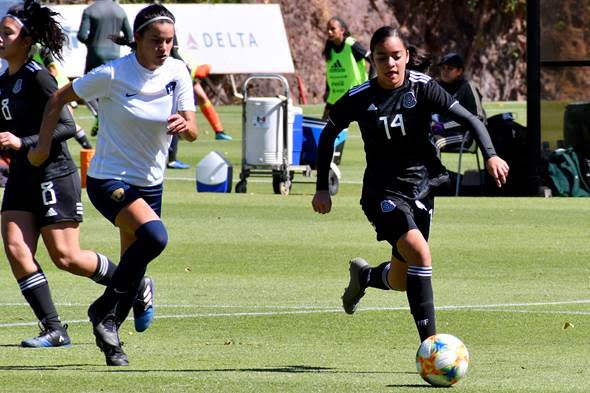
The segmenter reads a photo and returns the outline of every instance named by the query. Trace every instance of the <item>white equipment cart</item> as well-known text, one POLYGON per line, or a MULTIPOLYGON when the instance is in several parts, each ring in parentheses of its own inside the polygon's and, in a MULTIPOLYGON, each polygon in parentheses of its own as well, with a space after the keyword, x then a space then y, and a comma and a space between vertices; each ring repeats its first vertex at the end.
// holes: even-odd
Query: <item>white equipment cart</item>
POLYGON ((242 86, 242 93, 243 97, 242 106, 242 155, 240 179, 235 188, 235 193, 245 193, 247 189, 247 177, 252 176, 272 176, 273 191, 277 194, 288 195, 291 189, 294 172, 300 172, 307 176, 311 176, 311 167, 307 165, 299 165, 302 132, 297 133, 298 142, 293 140, 293 130, 294 124, 302 125, 302 109, 291 104, 288 81, 282 75, 274 74, 259 74, 247 77, 242 86), (257 79, 267 79, 278 80, 282 86, 282 94, 274 97, 248 97, 248 84, 257 79))

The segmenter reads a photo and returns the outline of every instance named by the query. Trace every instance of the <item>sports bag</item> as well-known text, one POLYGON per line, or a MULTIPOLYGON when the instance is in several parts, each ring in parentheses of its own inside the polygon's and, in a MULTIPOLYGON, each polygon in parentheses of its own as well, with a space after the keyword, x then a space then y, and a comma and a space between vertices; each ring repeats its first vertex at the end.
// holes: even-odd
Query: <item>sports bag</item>
POLYGON ((586 197, 590 196, 590 188, 586 183, 581 173, 578 157, 573 148, 559 148, 549 154, 548 159, 548 169, 549 185, 552 189, 554 195, 559 196, 586 197))

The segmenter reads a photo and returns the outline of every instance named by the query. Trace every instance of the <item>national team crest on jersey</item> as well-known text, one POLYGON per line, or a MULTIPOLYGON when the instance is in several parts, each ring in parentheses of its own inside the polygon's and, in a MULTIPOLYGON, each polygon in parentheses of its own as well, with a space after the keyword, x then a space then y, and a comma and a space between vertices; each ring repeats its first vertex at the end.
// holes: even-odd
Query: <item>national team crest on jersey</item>
POLYGON ((116 202, 122 202, 125 198, 125 192, 123 188, 116 188, 111 194, 111 199, 115 201, 116 202))
POLYGON ((414 107, 417 103, 417 101, 413 91, 409 91, 404 94, 402 98, 402 103, 403 107, 409 109, 414 107))
POLYGON ((18 79, 15 83, 12 90, 13 93, 16 94, 20 92, 22 88, 22 79, 18 79))
POLYGON ((382 212, 387 213, 392 211, 396 208, 396 204, 393 201, 389 200, 385 200, 381 201, 380 205, 382 212))
POLYGON ((168 83, 165 88, 168 95, 172 94, 172 93, 175 89, 177 83, 175 81, 171 81, 173 82, 168 83))

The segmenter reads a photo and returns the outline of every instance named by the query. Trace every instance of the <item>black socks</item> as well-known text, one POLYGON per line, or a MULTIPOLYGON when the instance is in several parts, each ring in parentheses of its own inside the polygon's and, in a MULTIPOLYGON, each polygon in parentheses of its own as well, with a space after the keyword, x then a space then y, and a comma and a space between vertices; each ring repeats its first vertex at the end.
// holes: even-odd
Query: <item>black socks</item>
POLYGON ((432 285, 431 281, 432 271, 432 267, 427 267, 409 266, 407 274, 407 295, 410 309, 415 321, 421 341, 435 334, 436 330, 434 306, 432 285))

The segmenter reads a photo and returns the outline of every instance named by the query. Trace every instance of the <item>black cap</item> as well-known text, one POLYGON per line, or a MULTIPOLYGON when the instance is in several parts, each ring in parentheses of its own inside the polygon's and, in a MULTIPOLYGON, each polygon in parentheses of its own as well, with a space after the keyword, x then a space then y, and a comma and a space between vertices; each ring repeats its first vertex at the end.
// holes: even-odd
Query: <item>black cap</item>
POLYGON ((447 65, 458 68, 464 68, 464 62, 462 57, 458 54, 454 52, 453 52, 446 54, 442 59, 438 65, 447 65))

